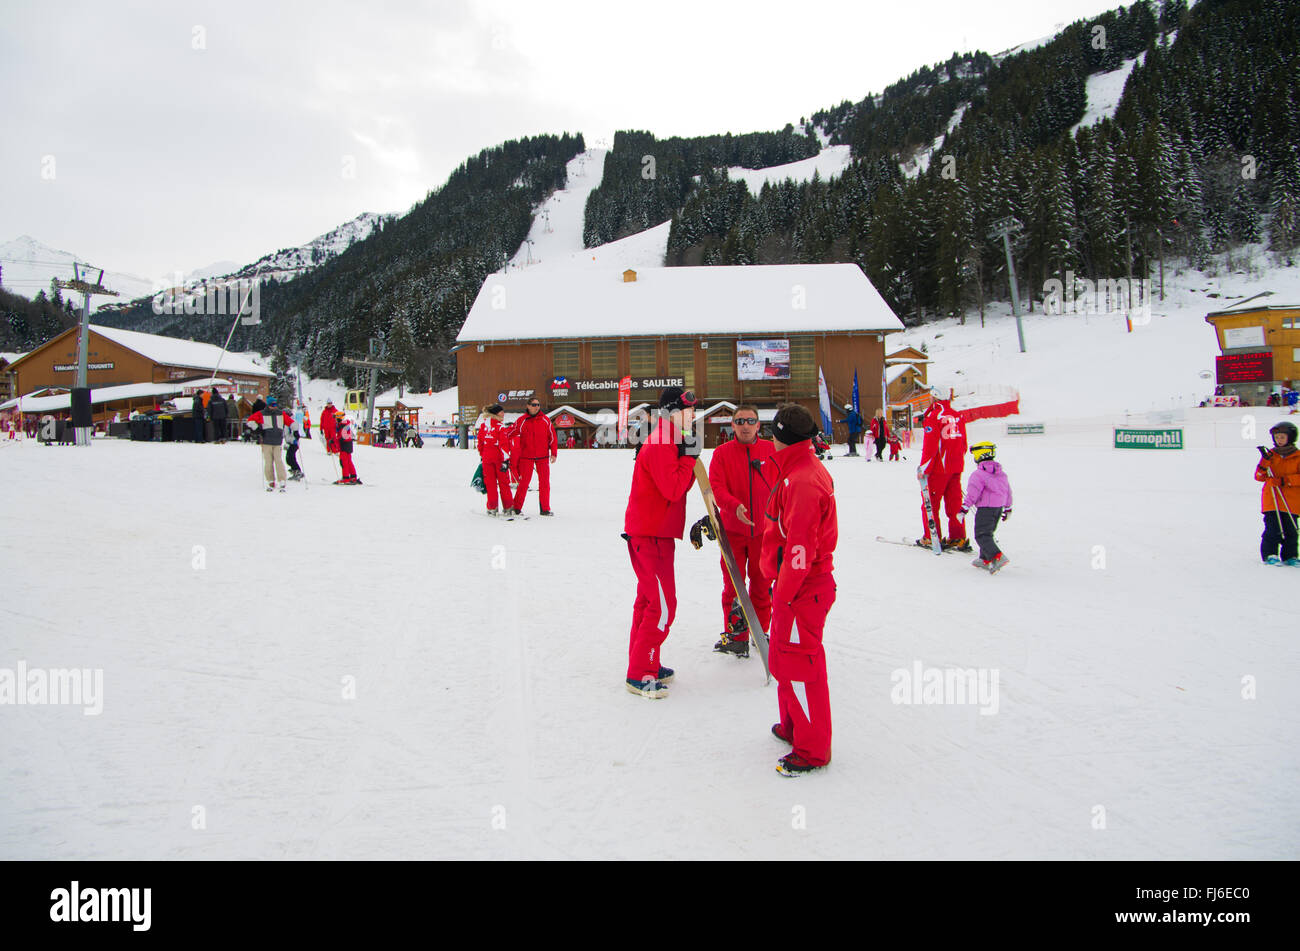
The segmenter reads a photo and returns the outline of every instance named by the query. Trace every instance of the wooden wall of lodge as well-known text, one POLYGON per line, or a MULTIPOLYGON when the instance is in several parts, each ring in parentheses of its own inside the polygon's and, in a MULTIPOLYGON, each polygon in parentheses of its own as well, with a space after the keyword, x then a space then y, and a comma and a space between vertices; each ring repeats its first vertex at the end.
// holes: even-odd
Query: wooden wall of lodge
MULTIPOLYGON (((457 351, 459 403, 482 408, 496 401, 500 391, 535 389, 545 405, 612 406, 617 404, 617 390, 581 391, 571 387, 568 397, 551 398, 549 385, 554 376, 552 341, 532 341, 517 343, 484 343, 484 352, 478 352, 476 343, 467 344, 457 351)), ((792 381, 758 384, 735 380, 735 352, 737 336, 692 337, 695 359, 693 388, 704 407, 722 400, 754 402, 765 407, 788 401, 799 402, 815 412, 817 407, 817 382, 814 374, 810 385, 795 388, 792 381), (706 361, 711 350, 699 347, 700 339, 728 347, 732 381, 726 393, 709 392, 706 361)), ((821 366, 837 413, 851 400, 854 369, 858 373, 862 414, 868 419, 881 405, 880 383, 886 344, 874 333, 812 334, 814 341, 814 372, 821 366)), ((570 376, 571 381, 594 379, 591 367, 591 341, 580 341, 579 346, 580 373, 570 376)), ((668 377, 668 338, 656 338, 656 377, 668 377)), ((618 379, 631 373, 629 339, 618 339, 618 379)), ((657 397, 658 391, 632 390, 632 404, 657 397)), ((507 409, 518 410, 524 400, 507 401, 507 409)), ((810 335, 790 334, 791 338, 810 335)))

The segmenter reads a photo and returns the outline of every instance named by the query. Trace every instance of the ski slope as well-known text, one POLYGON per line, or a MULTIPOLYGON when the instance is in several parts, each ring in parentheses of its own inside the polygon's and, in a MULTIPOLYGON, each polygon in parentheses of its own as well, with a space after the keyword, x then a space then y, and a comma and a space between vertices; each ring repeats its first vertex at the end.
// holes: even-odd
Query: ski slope
MULTIPOLYGON (((1299 672, 1290 569, 1261 567, 1254 441, 1241 436, 1240 411, 1190 411, 1198 448, 1162 453, 1109 449, 1109 428, 1006 440, 997 422, 972 426, 971 438, 996 437, 1015 492, 1015 513, 998 534, 1012 565, 993 578, 968 566, 968 557, 876 543, 919 530, 913 454, 901 465, 832 460, 839 507, 838 594, 826 631, 835 759, 823 773, 792 780, 776 775, 776 688, 764 686, 757 656, 743 662, 711 653, 720 624, 718 552, 677 545, 678 615, 663 656, 678 671, 668 700, 647 702, 622 689, 634 579, 620 534, 633 458, 629 451, 562 450, 554 471, 554 519, 492 522, 468 484, 478 457, 458 450, 357 450, 362 487, 324 485, 331 468, 317 442, 302 452, 310 483, 283 495, 262 492, 256 447, 98 441, 86 449, 0 444, 7 486, 0 526, 7 591, 0 601, 0 667, 102 669, 101 714, 66 705, 0 705, 0 857, 7 859, 423 859, 438 858, 1087 859, 1292 858, 1300 846, 1299 704, 1289 686, 1299 672), (998 679, 993 703, 900 704, 896 679, 920 667, 970 669, 998 679)), ((692 494, 688 519, 704 511, 692 494)))

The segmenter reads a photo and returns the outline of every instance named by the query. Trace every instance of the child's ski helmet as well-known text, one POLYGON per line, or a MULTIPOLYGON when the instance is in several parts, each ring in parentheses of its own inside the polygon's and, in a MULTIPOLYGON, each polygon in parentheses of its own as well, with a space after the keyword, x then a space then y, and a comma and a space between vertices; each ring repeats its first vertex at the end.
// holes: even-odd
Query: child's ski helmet
POLYGON ((1288 434, 1288 445, 1295 446, 1297 439, 1297 428, 1295 424, 1288 421, 1281 421, 1272 426, 1269 431, 1271 436, 1280 431, 1288 434))
POLYGON ((987 460, 991 460, 995 458, 996 447, 994 443, 988 441, 984 441, 972 445, 969 450, 976 462, 981 462, 987 460))

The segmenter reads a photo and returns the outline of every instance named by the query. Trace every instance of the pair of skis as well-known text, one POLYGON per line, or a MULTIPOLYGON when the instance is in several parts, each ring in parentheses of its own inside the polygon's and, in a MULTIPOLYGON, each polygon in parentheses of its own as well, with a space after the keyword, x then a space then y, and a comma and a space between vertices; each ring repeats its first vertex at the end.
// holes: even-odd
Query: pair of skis
MULTIPOLYGON (((927 533, 930 539, 930 546, 936 556, 944 553, 928 488, 928 483, 925 473, 922 471, 917 474, 927 525, 927 533)), ((898 544, 910 547, 921 547, 918 542, 906 539, 896 539, 878 535, 876 539, 878 542, 898 544)))
POLYGON ((718 516, 716 502, 707 471, 702 460, 697 457, 695 463, 695 478, 705 504, 710 523, 722 554, 723 562, 750 632, 751 639, 755 645, 761 658, 765 676, 765 684, 771 681, 768 653, 768 638, 749 596, 744 577, 739 569, 725 531, 718 516))

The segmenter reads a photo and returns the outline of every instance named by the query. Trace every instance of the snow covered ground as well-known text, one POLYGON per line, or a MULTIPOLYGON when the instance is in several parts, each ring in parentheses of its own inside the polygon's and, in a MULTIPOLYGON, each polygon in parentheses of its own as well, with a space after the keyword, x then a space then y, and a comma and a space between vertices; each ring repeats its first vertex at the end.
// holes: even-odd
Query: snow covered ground
MULTIPOLYGON (((710 652, 720 624, 718 554, 677 546, 678 616, 663 657, 678 673, 667 701, 642 701, 622 689, 634 581, 620 534, 632 463, 631 452, 564 450, 554 470, 554 519, 491 522, 468 484, 477 457, 450 449, 357 451, 362 487, 333 487, 319 442, 303 451, 310 482, 284 495, 263 493, 255 447, 99 441, 85 449, 0 444, 6 490, 0 518, 0 669, 101 668, 102 713, 87 717, 79 706, 0 705, 0 858, 20 858, 1290 858, 1300 847, 1297 656, 1293 569, 1261 567, 1254 439, 1241 438, 1240 411, 1200 411, 1189 427, 1236 433, 1217 447, 1164 452, 1110 449, 1108 427, 1006 440, 999 421, 975 424, 970 437, 999 439, 1015 492, 1015 514, 998 535, 1013 564, 993 578, 970 568, 967 557, 876 543, 876 535, 911 536, 919 529, 913 455, 899 465, 833 460, 841 531, 835 566, 839 592, 826 637, 835 731, 833 764, 821 774, 790 781, 776 775, 775 688, 764 686, 757 657, 742 662, 710 652), (901 704, 897 681, 916 667, 970 669, 998 687, 980 703, 901 704)), ((1279 411, 1256 410, 1261 434, 1279 411)))

